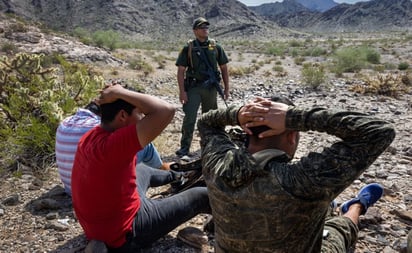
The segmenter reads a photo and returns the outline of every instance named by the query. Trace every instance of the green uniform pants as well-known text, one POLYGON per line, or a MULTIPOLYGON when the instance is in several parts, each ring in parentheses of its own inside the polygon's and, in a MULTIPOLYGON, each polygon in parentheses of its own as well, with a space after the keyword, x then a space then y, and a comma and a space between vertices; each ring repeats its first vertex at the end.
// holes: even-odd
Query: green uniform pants
POLYGON ((352 222, 349 218, 342 216, 328 217, 325 222, 324 231, 327 231, 327 235, 323 238, 321 252, 324 253, 345 253, 349 251, 355 244, 357 240, 357 236, 359 231, 358 226, 352 222))
POLYGON ((210 110, 217 109, 217 92, 215 87, 206 88, 198 86, 190 88, 187 92, 188 100, 186 104, 183 105, 183 110, 185 114, 183 121, 181 132, 182 133, 181 144, 181 148, 189 151, 193 137, 193 134, 195 126, 198 111, 200 104, 202 109, 202 113, 208 112, 210 110))

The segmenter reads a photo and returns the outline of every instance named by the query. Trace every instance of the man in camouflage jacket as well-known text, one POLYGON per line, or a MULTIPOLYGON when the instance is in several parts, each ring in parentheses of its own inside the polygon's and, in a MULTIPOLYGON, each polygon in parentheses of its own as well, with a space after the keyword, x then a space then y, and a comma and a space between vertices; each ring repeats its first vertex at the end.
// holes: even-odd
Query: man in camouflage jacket
POLYGON ((346 252, 357 241, 358 219, 365 211, 359 203, 352 204, 344 215, 326 218, 331 202, 369 167, 390 144, 396 135, 394 129, 388 122, 360 113, 344 111, 335 111, 323 108, 303 109, 288 105, 290 101, 279 103, 273 101, 285 101, 281 99, 258 99, 244 106, 232 106, 226 109, 214 110, 202 115, 198 123, 201 140, 203 173, 207 184, 215 224, 216 252, 284 252, 297 253, 320 252, 346 252), (313 131, 324 132, 342 139, 320 152, 312 152, 296 161, 291 161, 299 143, 299 131, 313 131), (249 135, 247 146, 241 147, 234 144, 224 130, 227 125, 241 125, 249 135), (324 229, 330 234, 325 237, 324 229))

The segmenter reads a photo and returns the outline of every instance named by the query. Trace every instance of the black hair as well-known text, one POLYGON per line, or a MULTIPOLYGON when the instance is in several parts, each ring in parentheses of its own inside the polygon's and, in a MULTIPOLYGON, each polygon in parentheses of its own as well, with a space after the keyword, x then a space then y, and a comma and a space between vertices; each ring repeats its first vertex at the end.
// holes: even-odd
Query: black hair
POLYGON ((120 110, 124 110, 128 115, 131 115, 133 110, 135 109, 135 106, 129 103, 122 99, 118 99, 112 103, 108 103, 100 105, 101 115, 101 122, 104 123, 109 123, 114 120, 114 119, 116 115, 120 110))
POLYGON ((95 114, 99 116, 101 116, 101 110, 99 105, 93 101, 91 102, 87 105, 86 104, 85 109, 87 109, 95 114))
MULTIPOLYGON (((285 97, 281 96, 272 96, 270 99, 271 101, 285 104, 290 106, 294 106, 294 103, 289 99, 285 97)), ((264 125, 262 126, 251 127, 250 129, 252 132, 254 136, 258 136, 261 133, 265 131, 270 130, 270 129, 268 126, 264 125)))

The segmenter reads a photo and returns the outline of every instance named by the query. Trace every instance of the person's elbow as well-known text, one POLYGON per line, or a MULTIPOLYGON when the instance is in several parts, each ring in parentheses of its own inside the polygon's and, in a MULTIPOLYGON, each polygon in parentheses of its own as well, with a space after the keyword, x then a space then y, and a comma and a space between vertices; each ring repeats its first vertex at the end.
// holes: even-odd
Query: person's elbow
POLYGON ((172 120, 175 114, 176 108, 177 107, 170 103, 166 103, 168 104, 166 105, 164 111, 166 115, 165 115, 168 120, 169 118, 169 123, 172 120))

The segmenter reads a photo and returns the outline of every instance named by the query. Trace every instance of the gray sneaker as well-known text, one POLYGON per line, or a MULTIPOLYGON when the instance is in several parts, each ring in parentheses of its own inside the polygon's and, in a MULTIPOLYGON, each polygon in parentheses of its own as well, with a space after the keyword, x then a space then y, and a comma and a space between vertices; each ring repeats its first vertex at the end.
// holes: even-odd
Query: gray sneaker
POLYGON ((87 253, 108 253, 108 250, 105 244, 101 241, 96 240, 93 240, 89 241, 86 247, 84 252, 87 253))

